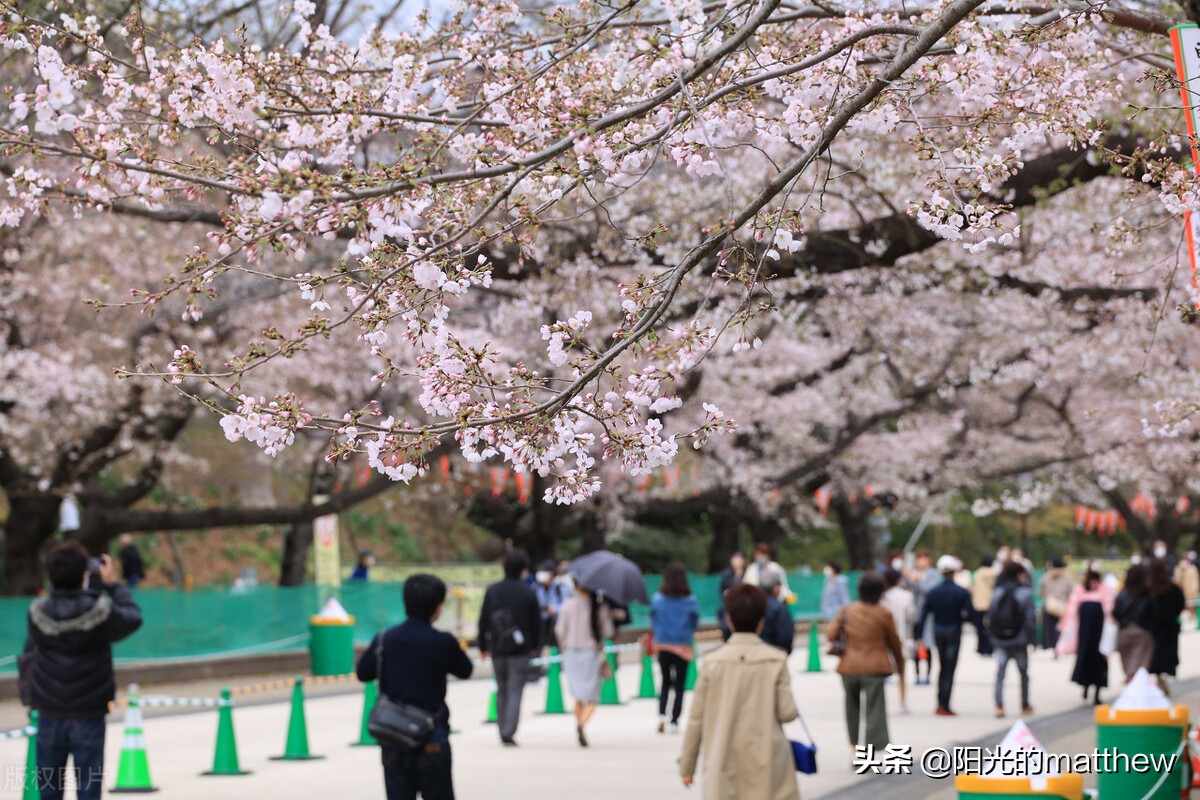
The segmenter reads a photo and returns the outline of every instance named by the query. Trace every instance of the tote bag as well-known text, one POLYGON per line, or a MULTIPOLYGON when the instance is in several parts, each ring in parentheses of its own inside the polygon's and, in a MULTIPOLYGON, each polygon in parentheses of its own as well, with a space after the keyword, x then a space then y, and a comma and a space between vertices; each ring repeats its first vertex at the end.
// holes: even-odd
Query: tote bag
POLYGON ((1106 617, 1103 626, 1099 644, 1099 652, 1106 657, 1110 655, 1116 651, 1116 643, 1118 631, 1118 625, 1112 618, 1106 617))
POLYGON ((798 718, 810 743, 806 743, 794 740, 789 740, 796 771, 806 774, 816 774, 817 770, 816 759, 817 747, 804 719, 803 715, 798 712, 798 718))

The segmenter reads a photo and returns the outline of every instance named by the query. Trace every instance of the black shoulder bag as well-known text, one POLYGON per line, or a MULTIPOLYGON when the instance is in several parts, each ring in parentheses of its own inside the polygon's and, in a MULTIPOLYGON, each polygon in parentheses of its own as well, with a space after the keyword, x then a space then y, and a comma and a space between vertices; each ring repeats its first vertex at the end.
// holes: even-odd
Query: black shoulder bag
MULTIPOLYGON (((431 736, 435 725, 435 716, 427 710, 411 705, 394 702, 384 694, 381 687, 377 701, 369 716, 367 726, 369 734, 383 745, 399 752, 406 753, 416 752, 424 748, 431 736)), ((383 637, 381 633, 378 638, 377 657, 377 680, 381 682, 383 671, 383 637)))

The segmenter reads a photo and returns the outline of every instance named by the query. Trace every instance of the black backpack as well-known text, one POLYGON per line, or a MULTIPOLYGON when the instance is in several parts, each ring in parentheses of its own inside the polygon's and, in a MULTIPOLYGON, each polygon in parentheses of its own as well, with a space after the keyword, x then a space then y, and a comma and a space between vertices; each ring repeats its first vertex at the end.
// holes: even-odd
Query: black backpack
POLYGON ((988 626, 994 637, 1003 640, 1015 639, 1021 632, 1024 625, 1024 617, 1021 606, 1016 597, 1016 587, 1010 585, 1001 588, 1001 594, 993 612, 989 614, 988 626))
POLYGON ((506 656, 513 655, 523 650, 526 640, 524 634, 516 623, 514 614, 510 608, 503 607, 491 612, 491 634, 493 655, 506 656))

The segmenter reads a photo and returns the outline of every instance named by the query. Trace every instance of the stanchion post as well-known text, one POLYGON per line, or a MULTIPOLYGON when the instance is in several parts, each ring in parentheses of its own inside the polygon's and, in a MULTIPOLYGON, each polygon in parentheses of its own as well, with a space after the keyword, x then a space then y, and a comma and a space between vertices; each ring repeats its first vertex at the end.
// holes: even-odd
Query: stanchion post
POLYGON ((39 719, 38 711, 30 711, 30 718, 29 727, 33 730, 28 739, 28 746, 22 800, 40 800, 40 793, 37 764, 37 742, 39 719))

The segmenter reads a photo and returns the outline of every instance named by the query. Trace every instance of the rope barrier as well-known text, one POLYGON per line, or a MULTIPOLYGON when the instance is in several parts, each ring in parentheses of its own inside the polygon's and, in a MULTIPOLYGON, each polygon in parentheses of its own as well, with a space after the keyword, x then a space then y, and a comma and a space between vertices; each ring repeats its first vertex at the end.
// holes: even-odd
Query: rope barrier
MULTIPOLYGON (((604 648, 604 653, 611 653, 640 650, 642 646, 638 643, 631 643, 620 645, 611 645, 604 648)), ((562 655, 542 657, 531 659, 530 664, 534 666, 545 666, 557 663, 562 663, 564 659, 562 655)), ((484 662, 474 661, 477 665, 484 662)))
POLYGON ((5 740, 10 740, 24 738, 36 735, 38 728, 32 725, 27 725, 21 728, 0 732, 0 741, 5 740))
MULTIPOLYGON (((189 698, 152 695, 140 697, 139 704, 143 707, 159 707, 178 706, 201 707, 214 707, 233 706, 232 701, 227 701, 217 698, 189 698)), ((126 699, 121 705, 127 705, 126 699)))
MULTIPOLYGON (((227 701, 217 698, 176 697, 167 695, 146 695, 139 698, 139 702, 142 707, 194 707, 217 708, 234 705, 232 699, 227 701)), ((273 680, 231 688, 231 697, 244 697, 274 691, 292 689, 296 684, 296 678, 273 680)), ((304 677, 302 681, 304 686, 317 686, 339 684, 358 680, 355 672, 336 675, 304 677)), ((641 645, 637 643, 613 645, 605 647, 605 653, 613 653, 639 650, 641 645)), ((531 659, 531 664, 535 666, 545 666, 563 662, 562 654, 555 656, 542 657, 531 659)), ((129 703, 128 698, 121 698, 114 706, 127 707, 129 703)), ((473 663, 477 666, 487 662, 472 658, 473 663)))

